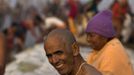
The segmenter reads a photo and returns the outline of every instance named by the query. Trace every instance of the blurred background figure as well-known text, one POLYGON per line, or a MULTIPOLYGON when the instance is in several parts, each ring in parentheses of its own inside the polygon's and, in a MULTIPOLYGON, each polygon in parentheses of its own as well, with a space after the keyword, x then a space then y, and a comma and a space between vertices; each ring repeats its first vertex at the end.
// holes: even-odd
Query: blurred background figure
POLYGON ((43 38, 43 36, 41 34, 40 30, 38 26, 34 25, 34 21, 30 19, 27 19, 26 22, 27 28, 26 26, 27 30, 25 37, 25 44, 24 42, 25 47, 28 47, 33 46, 37 43, 38 43, 42 42, 43 38))
POLYGON ((6 66, 5 59, 6 59, 5 56, 6 58, 5 51, 5 40, 3 35, 0 31, 0 75, 4 75, 5 69, 5 64, 6 66))
POLYGON ((88 2, 86 5, 85 11, 90 12, 92 12, 93 15, 99 12, 98 7, 99 3, 103 0, 92 0, 92 2, 88 2))
MULTIPOLYGON (((111 9, 113 13, 113 24, 116 30, 117 34, 116 36, 120 38, 121 38, 121 33, 124 26, 123 27, 124 23, 124 21, 128 18, 124 15, 130 15, 130 8, 128 2, 128 0, 115 0, 112 5, 111 8, 111 9)), ((131 19, 130 18, 130 20, 131 20, 131 19)))

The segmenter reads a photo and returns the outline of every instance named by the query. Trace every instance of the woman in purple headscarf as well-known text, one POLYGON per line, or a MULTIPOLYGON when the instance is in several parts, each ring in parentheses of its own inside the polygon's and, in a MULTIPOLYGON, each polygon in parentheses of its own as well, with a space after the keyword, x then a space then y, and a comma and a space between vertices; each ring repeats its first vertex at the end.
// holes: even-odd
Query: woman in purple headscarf
POLYGON ((125 53, 125 49, 121 43, 117 38, 115 38, 116 33, 113 27, 112 22, 112 12, 109 10, 105 10, 101 12, 94 16, 89 22, 86 29, 87 39, 87 40, 92 48, 93 48, 93 50, 89 55, 87 58, 87 62, 92 65, 101 72, 104 74, 102 75, 134 75, 133 73, 132 66, 126 52, 125 53))

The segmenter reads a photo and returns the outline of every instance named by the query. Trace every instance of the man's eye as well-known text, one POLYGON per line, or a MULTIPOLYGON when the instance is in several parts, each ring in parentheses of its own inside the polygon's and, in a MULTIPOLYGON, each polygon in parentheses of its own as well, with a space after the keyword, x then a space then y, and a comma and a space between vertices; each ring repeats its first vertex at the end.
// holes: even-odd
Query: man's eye
POLYGON ((46 55, 48 58, 53 57, 51 56, 53 55, 50 54, 46 55))
POLYGON ((59 55, 63 54, 63 51, 56 51, 58 52, 54 53, 59 55))

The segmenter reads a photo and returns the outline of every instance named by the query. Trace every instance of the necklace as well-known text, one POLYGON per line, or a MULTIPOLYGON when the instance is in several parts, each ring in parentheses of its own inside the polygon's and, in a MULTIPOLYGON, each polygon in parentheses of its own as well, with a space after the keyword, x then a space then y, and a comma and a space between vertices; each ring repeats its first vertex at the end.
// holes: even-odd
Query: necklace
POLYGON ((75 75, 79 75, 78 74, 84 64, 86 64, 86 62, 84 62, 79 66, 78 70, 75 75))

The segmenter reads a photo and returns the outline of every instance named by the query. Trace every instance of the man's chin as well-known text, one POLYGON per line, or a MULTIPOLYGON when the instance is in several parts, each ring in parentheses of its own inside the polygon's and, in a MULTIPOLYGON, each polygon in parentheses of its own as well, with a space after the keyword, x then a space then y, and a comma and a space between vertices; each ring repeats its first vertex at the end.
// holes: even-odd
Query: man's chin
POLYGON ((61 75, 65 75, 69 73, 70 71, 64 68, 65 69, 58 70, 59 74, 61 75))
POLYGON ((58 71, 60 75, 66 75, 68 73, 63 70, 62 71, 58 71))

